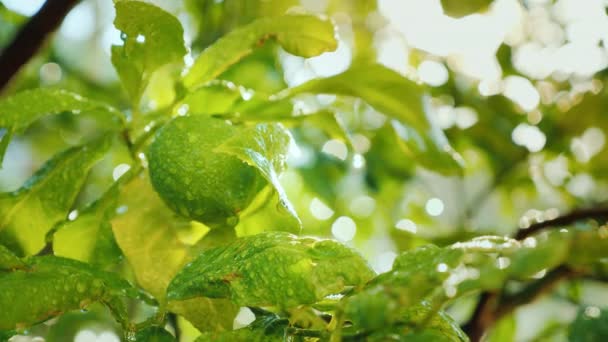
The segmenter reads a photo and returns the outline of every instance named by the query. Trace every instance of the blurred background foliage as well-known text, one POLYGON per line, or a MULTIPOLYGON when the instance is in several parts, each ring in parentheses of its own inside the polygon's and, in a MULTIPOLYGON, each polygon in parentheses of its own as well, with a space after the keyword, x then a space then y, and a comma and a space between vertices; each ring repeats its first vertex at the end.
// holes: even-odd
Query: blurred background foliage
MULTIPOLYGON (((150 0, 176 16, 185 28, 185 38, 192 46, 185 63, 230 30, 260 17, 302 12, 325 14, 335 20, 339 41, 338 50, 310 59, 295 57, 269 43, 219 77, 270 94, 315 78, 336 75, 357 61, 377 61, 424 85, 428 93, 427 109, 462 158, 464 167, 458 174, 439 174, 431 161, 423 166, 408 153, 398 138, 399 130, 387 118, 362 102, 333 96, 308 96, 298 98, 297 106, 308 109, 331 105, 346 133, 333 134, 328 123, 302 123, 290 131, 295 139, 282 182, 303 223, 302 234, 333 237, 360 250, 378 272, 388 271, 398 253, 429 242, 443 245, 474 236, 490 234, 511 235, 523 228, 579 208, 599 206, 608 202, 608 155, 606 148, 608 94, 604 84, 608 62, 608 19, 604 0, 499 0, 493 1, 418 0, 186 0, 180 1, 150 0)), ((5 94, 36 87, 61 87, 126 109, 130 105, 110 62, 110 46, 122 40, 113 24, 113 3, 105 0, 84 0, 72 10, 47 46, 22 70, 5 94)), ((608 297, 605 284, 582 280, 568 283, 540 301, 520 308, 494 329, 515 332, 510 338, 495 341, 557 341, 584 335, 587 317, 605 317, 608 297)), ((10 143, 0 176, 0 190, 11 191, 23 183, 40 165, 58 151, 77 144, 99 128, 88 119, 68 114, 44 118, 10 143)), ((51 341, 64 341, 72 335, 76 341, 114 341, 117 327, 103 309, 64 315, 54 324, 43 324, 32 331, 51 341)), ((100 196, 130 159, 128 151, 117 142, 112 152, 94 168, 78 200, 81 207, 100 196)), ((43 4, 42 0, 3 0, 0 5, 0 47, 6 46, 23 23, 43 4)), ((154 111, 174 101, 174 69, 156 73, 144 95, 143 106, 154 111)), ((466 320, 474 306, 473 298, 457 301, 449 311, 458 321, 466 320)), ((263 211, 242 221, 237 230, 250 234, 267 221, 263 211)))

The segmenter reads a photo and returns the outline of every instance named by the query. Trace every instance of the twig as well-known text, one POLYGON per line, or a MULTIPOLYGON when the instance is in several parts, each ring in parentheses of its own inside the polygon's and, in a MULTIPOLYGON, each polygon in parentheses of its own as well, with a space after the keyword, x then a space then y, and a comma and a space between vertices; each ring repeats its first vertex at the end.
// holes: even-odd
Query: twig
POLYGON ((536 223, 525 229, 519 229, 515 236, 515 239, 521 240, 543 229, 551 227, 558 227, 568 225, 580 220, 591 219, 608 219, 608 208, 591 208, 589 209, 581 209, 573 211, 567 214, 554 219, 536 223))
POLYGON ((11 42, 0 54, 0 91, 4 89, 15 75, 36 53, 50 34, 55 31, 69 11, 80 0, 47 0, 40 10, 24 25, 11 42))
MULTIPOLYGON (((533 283, 517 294, 506 297, 501 297, 498 293, 484 292, 480 295, 480 299, 470 320, 462 327, 472 342, 480 341, 487 329, 492 326, 494 322, 511 312, 521 305, 528 304, 549 291, 562 280, 568 279, 581 274, 567 267, 562 265, 551 271, 544 277, 538 281, 533 283)), ((559 227, 573 223, 581 220, 590 219, 608 219, 608 208, 592 208, 588 209, 579 209, 554 219, 541 222, 532 225, 526 229, 520 229, 515 235, 516 239, 521 240, 544 229, 552 227, 559 227)))
POLYGON ((528 304, 534 301, 545 294, 549 293, 559 282, 569 279, 582 274, 564 265, 562 265, 554 269, 542 278, 537 281, 532 283, 514 295, 505 296, 500 299, 500 304, 496 310, 496 318, 497 320, 514 311, 517 307, 528 304))
POLYGON ((483 292, 480 296, 478 303, 472 316, 468 323, 463 326, 463 329, 472 342, 480 341, 488 327, 490 327, 496 319, 495 310, 499 297, 497 293, 489 292, 483 292))

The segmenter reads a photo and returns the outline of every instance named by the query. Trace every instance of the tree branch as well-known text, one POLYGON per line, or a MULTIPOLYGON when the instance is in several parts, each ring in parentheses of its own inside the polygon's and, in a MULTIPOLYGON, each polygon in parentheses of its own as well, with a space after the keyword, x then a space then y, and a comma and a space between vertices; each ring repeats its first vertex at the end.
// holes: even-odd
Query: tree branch
MULTIPOLYGON (((522 291, 510 296, 502 296, 497 293, 491 292, 485 292, 481 293, 479 301, 469 322, 464 325, 463 329, 470 338, 472 342, 476 342, 480 341, 487 329, 491 327, 496 321, 513 311, 520 306, 530 303, 542 295, 547 293, 557 285, 560 281, 577 276, 581 274, 563 265, 551 271, 543 278, 531 284, 522 291)), ((544 229, 552 227, 560 227, 574 223, 581 220, 590 219, 608 219, 608 208, 591 208, 589 209, 579 209, 554 219, 536 223, 525 229, 519 229, 515 235, 515 239, 522 240, 544 229)))
POLYGON ((16 35, 10 44, 4 49, 0 55, 0 92, 4 89, 21 68, 24 65, 35 55, 49 35, 55 31, 69 11, 80 0, 47 0, 41 8, 21 29, 16 35))
POLYGON ((546 228, 553 227, 559 227, 571 224, 581 220, 590 219, 601 219, 608 220, 608 208, 603 208, 599 208, 581 209, 573 211, 567 214, 554 219, 536 223, 525 229, 519 229, 515 236, 515 239, 521 240, 546 228))

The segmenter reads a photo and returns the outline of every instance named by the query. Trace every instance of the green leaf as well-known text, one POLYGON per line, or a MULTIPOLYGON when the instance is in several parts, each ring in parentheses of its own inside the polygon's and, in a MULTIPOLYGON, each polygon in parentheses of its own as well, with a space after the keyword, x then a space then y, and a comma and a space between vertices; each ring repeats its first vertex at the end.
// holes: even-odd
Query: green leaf
POLYGON ((284 91, 275 97, 280 98, 289 98, 303 93, 328 94, 357 97, 361 98, 377 110, 394 119, 392 123, 393 128, 402 143, 402 151, 429 169, 445 173, 455 173, 461 171, 462 158, 452 149, 442 131, 427 114, 423 105, 423 92, 421 87, 397 73, 379 64, 356 64, 343 73, 331 77, 320 79, 315 79, 296 87, 284 91))
POLYGON ((138 293, 130 284, 112 273, 99 271, 84 263, 52 256, 30 258, 28 270, 18 270, 0 276, 0 329, 21 329, 41 321, 71 310, 86 308, 90 304, 94 302, 101 302, 107 305, 118 320, 123 323, 126 319, 126 308, 115 298, 126 297, 137 297, 138 293))
POLYGON ((135 106, 137 106, 151 76, 158 68, 171 63, 182 63, 182 58, 186 53, 183 36, 183 29, 178 19, 160 8, 142 1, 123 0, 115 3, 116 11, 116 17, 114 21, 116 28, 122 31, 124 44, 112 46, 112 61, 126 90, 135 106))
POLYGON ((346 129, 331 110, 324 110, 308 113, 297 110, 290 99, 273 99, 269 96, 223 80, 213 80, 190 93, 173 108, 173 115, 182 115, 186 112, 192 115, 209 115, 220 116, 235 122, 280 122, 287 125, 301 125, 305 121, 323 130, 332 137, 349 141, 346 129))
POLYGON ((303 304, 312 304, 331 294, 339 293, 349 286, 361 287, 374 275, 364 259, 351 249, 331 240, 318 240, 310 238, 298 238, 291 234, 280 232, 268 232, 252 236, 240 238, 227 245, 204 251, 193 261, 181 270, 168 287, 167 295, 171 299, 185 299, 203 296, 214 298, 229 298, 238 305, 249 306, 265 306, 272 305, 287 308, 303 304))
POLYGON ((0 135, 1 133, 0 140, 0 168, 2 167, 2 163, 10 142, 12 138, 13 133, 11 128, 0 128, 0 135))
POLYGON ((0 243, 0 271, 8 271, 16 269, 22 269, 26 267, 26 264, 12 252, 7 248, 0 243))
POLYGON ((460 264, 464 253, 458 249, 442 248, 432 245, 426 245, 411 251, 405 252, 398 256, 394 262, 393 269, 389 272, 380 275, 371 281, 363 291, 345 299, 345 311, 348 318, 359 328, 372 331, 382 329, 385 325, 397 322, 401 319, 404 310, 419 304, 438 289, 449 276, 448 270, 456 268, 460 264))
POLYGON ((97 101, 85 98, 78 94, 66 90, 53 88, 35 88, 37 89, 25 90, 0 100, 0 127, 9 128, 15 133, 21 133, 35 121, 47 115, 59 114, 65 112, 71 112, 75 114, 85 113, 89 113, 108 125, 117 128, 121 127, 125 121, 123 114, 116 109, 102 102, 97 101))
POLYGON ((8 342, 12 336, 19 334, 15 331, 0 331, 0 342, 8 342))
POLYGON ((194 326, 201 331, 210 331, 214 332, 232 330, 234 319, 240 309, 230 301, 226 299, 219 299, 199 297, 185 300, 171 301, 168 304, 168 310, 184 317, 194 326))
POLYGON ((487 338, 487 342, 512 342, 516 340, 516 333, 517 329, 515 316, 512 314, 510 314, 505 317, 501 318, 492 328, 488 333, 487 338))
POLYGON ((287 326, 287 321, 279 318, 278 316, 270 314, 259 317, 247 327, 235 330, 218 333, 206 333, 197 338, 195 342, 284 342, 285 330, 287 326))
POLYGON ((264 119, 268 120, 293 117, 293 106, 289 100, 270 101, 267 95, 246 88, 228 81, 217 80, 213 80, 190 93, 174 107, 174 115, 181 115, 186 109, 189 113, 197 115, 202 114, 208 115, 223 114, 230 114, 230 118, 234 118, 246 120, 260 120, 264 119))
POLYGON ((58 154, 46 163, 19 189, 13 192, 0 194, 0 240, 19 255, 31 255, 40 251, 45 244, 45 235, 56 224, 65 219, 86 179, 88 170, 104 155, 111 146, 112 140, 109 135, 82 146, 74 147, 58 154))
POLYGON ((0 128, 6 129, 0 139, 0 160, 3 157, 12 135, 21 133, 33 123, 44 116, 70 112, 77 114, 81 113, 92 116, 106 127, 116 129, 123 127, 125 123, 125 116, 116 109, 102 102, 85 98, 78 94, 61 89, 51 88, 37 88, 23 91, 0 100, 0 128))
MULTIPOLYGON (((398 336, 400 341, 443 341, 448 342, 469 341, 467 336, 453 319, 444 312, 432 308, 430 304, 424 302, 418 305, 405 309, 401 309, 396 319, 389 324, 385 323, 368 331, 369 327, 363 328, 355 324, 354 326, 346 329, 345 336, 349 336, 349 330, 355 330, 359 334, 364 333, 370 336, 365 340, 374 341, 383 341, 392 340, 392 336, 398 336)), ((373 312, 361 313, 369 317, 369 319, 373 319, 373 312)))
POLYGON ((515 278, 528 278, 545 269, 551 269, 556 267, 563 263, 568 257, 570 241, 570 234, 563 234, 559 232, 552 232, 551 234, 526 238, 520 249, 513 255, 509 256, 511 261, 507 271, 515 278))
POLYGON ((102 267, 113 264, 120 260, 121 254, 120 250, 114 238, 109 220, 114 216, 119 193, 119 183, 115 183, 101 198, 87 206, 78 216, 75 220, 67 221, 59 226, 57 231, 53 234, 53 250, 56 255, 91 263, 96 264, 102 267))
MULTIPOLYGON (((123 188, 118 207, 118 214, 112 221, 112 228, 118 244, 134 272, 138 284, 148 291, 161 303, 166 303, 165 294, 167 286, 171 280, 189 259, 189 246, 178 238, 179 234, 193 234, 192 225, 168 208, 153 189, 146 174, 138 176, 123 188)), ((169 310, 179 314, 190 321, 193 325, 202 330, 227 330, 232 329, 233 320, 239 309, 226 300, 216 299, 197 298, 189 301, 172 301, 168 303, 169 310)))
POLYGON ((144 329, 137 332, 135 336, 135 341, 148 342, 170 342, 177 341, 173 335, 163 328, 158 326, 151 326, 153 327, 148 327, 144 329))
POLYGON ((606 341, 608 338, 608 310, 599 308, 594 306, 590 306, 580 310, 574 322, 570 325, 568 337, 570 342, 583 342, 606 341))
POLYGON ((215 149, 216 152, 221 152, 233 155, 240 159, 244 162, 258 169, 264 178, 272 185, 279 197, 279 201, 278 205, 285 214, 291 217, 291 221, 290 226, 299 229, 301 226, 301 222, 295 210, 289 201, 281 184, 280 183, 278 174, 284 170, 290 140, 290 136, 282 126, 277 124, 258 124, 243 131, 239 134, 235 135, 224 142, 215 149))
POLYGON ((194 89, 214 79, 234 64, 238 62, 267 40, 272 39, 282 46, 287 52, 304 57, 313 57, 328 51, 336 50, 337 44, 334 34, 334 28, 331 22, 314 16, 306 15, 287 15, 276 17, 259 19, 250 24, 234 30, 226 35, 202 52, 184 78, 184 85, 189 89, 194 89))
POLYGON ((446 15, 453 17, 458 18, 476 13, 487 9, 492 2, 492 0, 469 0, 465 1, 451 0, 441 0, 441 4, 446 15))

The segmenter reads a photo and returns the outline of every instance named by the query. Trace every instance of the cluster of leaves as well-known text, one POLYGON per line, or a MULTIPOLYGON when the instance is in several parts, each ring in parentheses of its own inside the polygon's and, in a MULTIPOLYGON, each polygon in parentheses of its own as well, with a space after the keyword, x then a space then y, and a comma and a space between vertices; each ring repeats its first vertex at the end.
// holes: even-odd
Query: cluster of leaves
MULTIPOLYGON (((286 127, 310 125, 347 142, 351 139, 338 114, 339 106, 322 106, 309 110, 296 105, 296 99, 312 95, 335 95, 344 107, 361 102, 389 118, 372 143, 385 153, 445 175, 462 174, 462 160, 424 106, 428 98, 423 87, 396 72, 361 56, 344 72, 291 87, 251 89, 229 80, 240 62, 270 47, 307 59, 338 48, 333 22, 315 15, 293 14, 258 19, 232 30, 215 26, 214 33, 222 37, 204 49, 187 68, 183 61, 188 52, 181 23, 169 13, 144 1, 117 0, 115 26, 122 32, 123 44, 112 47, 112 62, 130 101, 129 111, 61 89, 41 88, 19 92, 0 100, 1 154, 5 152, 10 140, 46 116, 68 114, 93 121, 95 129, 79 144, 55 155, 16 191, 0 194, 0 338, 8 338, 50 318, 102 303, 115 319, 127 341, 172 341, 175 337, 164 328, 170 317, 184 318, 202 333, 197 341, 370 340, 468 341, 468 337, 444 309, 457 299, 484 291, 496 292, 514 283, 505 301, 534 295, 545 274, 566 270, 571 274, 606 275, 608 229, 587 224, 535 235, 520 241, 503 237, 485 236, 441 246, 427 245, 400 253, 389 272, 377 275, 358 252, 336 241, 293 235, 301 232, 302 221, 279 181, 291 139, 286 127), (92 168, 116 149, 129 152, 128 167, 108 183, 102 195, 80 209, 76 204, 92 168), (256 319, 243 329, 231 330, 240 307, 250 307, 256 319), (143 321, 136 322, 130 309, 135 305, 151 307, 143 321), (145 100, 152 93, 160 93, 153 109, 145 100), (266 214, 262 227, 255 218, 266 214)), ((376 172, 409 174, 412 166, 381 160, 376 172)), ((587 317, 583 311, 572 327, 573 335, 595 334, 587 317)), ((482 147, 501 149, 490 135, 472 135, 482 147)), ((595 318, 605 320, 604 311, 595 318)))

